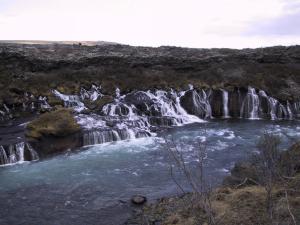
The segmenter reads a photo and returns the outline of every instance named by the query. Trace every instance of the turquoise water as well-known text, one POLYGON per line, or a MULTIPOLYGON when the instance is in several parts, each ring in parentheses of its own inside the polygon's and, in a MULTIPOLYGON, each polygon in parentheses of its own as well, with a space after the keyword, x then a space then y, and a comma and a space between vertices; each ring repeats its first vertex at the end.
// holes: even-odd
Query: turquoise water
MULTIPOLYGON (((0 167, 0 224, 81 224, 121 224, 130 214, 132 207, 129 200, 133 194, 142 194, 151 200, 161 197, 180 193, 170 175, 170 165, 174 164, 167 150, 163 137, 173 138, 183 155, 188 166, 193 170, 198 162, 195 153, 199 142, 207 142, 207 155, 205 167, 207 178, 213 185, 221 182, 223 177, 227 175, 235 162, 246 158, 255 151, 255 146, 261 134, 266 131, 272 132, 281 136, 283 149, 287 147, 289 143, 300 137, 300 123, 296 121, 279 121, 275 122, 259 120, 250 121, 246 120, 220 120, 171 128, 161 132, 155 137, 136 139, 86 147, 51 158, 43 161, 19 164, 12 166, 0 167)), ((181 173, 176 173, 176 177, 185 189, 190 190, 188 185, 181 173)))

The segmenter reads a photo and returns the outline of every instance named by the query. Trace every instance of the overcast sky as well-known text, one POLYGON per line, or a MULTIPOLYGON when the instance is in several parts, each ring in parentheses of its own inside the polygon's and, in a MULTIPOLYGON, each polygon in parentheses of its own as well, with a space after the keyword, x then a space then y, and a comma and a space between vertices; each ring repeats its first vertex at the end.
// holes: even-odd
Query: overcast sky
POLYGON ((234 48, 257 47, 276 45, 287 45, 300 44, 300 0, 0 0, 0 40, 39 40, 110 41, 133 45, 153 46, 168 45, 205 48, 212 47, 227 47, 234 48))

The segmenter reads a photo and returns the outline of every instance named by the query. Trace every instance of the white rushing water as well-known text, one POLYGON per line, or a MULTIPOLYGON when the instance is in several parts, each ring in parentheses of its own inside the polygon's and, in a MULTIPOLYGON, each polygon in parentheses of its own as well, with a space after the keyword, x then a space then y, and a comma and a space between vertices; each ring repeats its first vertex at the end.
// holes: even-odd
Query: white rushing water
POLYGON ((255 89, 251 87, 248 87, 248 92, 242 103, 241 109, 240 112, 240 117, 244 118, 253 119, 259 119, 258 113, 259 105, 259 98, 257 94, 255 89))
POLYGON ((229 116, 228 101, 228 91, 227 91, 223 89, 221 89, 222 93, 222 98, 223 102, 222 106, 223 104, 223 118, 228 118, 231 116, 229 116))

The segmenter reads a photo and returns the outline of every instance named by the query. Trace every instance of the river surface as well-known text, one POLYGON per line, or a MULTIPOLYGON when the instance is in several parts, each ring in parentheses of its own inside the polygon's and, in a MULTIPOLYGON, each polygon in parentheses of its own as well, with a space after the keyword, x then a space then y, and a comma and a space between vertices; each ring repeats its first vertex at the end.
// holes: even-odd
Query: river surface
MULTIPOLYGON (((130 215, 134 208, 130 203, 131 195, 140 194, 146 196, 150 201, 163 196, 175 195, 181 192, 175 184, 170 174, 170 165, 174 164, 166 147, 164 138, 172 138, 182 153, 189 168, 193 169, 197 163, 196 152, 200 142, 207 144, 207 157, 205 161, 205 169, 209 182, 215 185, 222 182, 222 178, 227 175, 235 162, 245 159, 255 151, 255 146, 260 136, 265 132, 272 132, 281 136, 282 142, 281 147, 285 149, 293 141, 300 137, 300 122, 294 121, 235 120, 213 120, 206 123, 196 123, 168 129, 153 137, 122 141, 111 143, 84 147, 72 152, 56 156, 47 160, 0 167, 0 224, 6 225, 57 225, 73 224, 84 225, 115 225, 122 224, 130 215)), ((185 189, 189 191, 189 187, 181 173, 175 171, 175 176, 185 189)))

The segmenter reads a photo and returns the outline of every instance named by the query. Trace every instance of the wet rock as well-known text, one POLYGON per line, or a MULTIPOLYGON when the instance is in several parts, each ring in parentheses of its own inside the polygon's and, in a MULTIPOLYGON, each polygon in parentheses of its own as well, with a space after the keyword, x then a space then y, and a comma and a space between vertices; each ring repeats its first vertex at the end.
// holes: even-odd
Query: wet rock
POLYGON ((131 202, 136 205, 141 205, 145 203, 146 203, 147 199, 145 196, 137 195, 136 195, 131 198, 131 202))
POLYGON ((199 95, 196 91, 197 90, 190 90, 186 92, 185 95, 180 98, 180 102, 183 108, 190 114, 195 115, 201 118, 205 118, 206 114, 205 105, 199 95))
POLYGON ((270 119, 270 115, 269 112, 270 114, 269 104, 268 97, 260 95, 259 98, 260 104, 259 109, 260 109, 259 113, 259 117, 262 118, 266 119, 270 119))
POLYGON ((170 117, 149 117, 149 121, 152 126, 167 127, 173 126, 176 125, 176 120, 174 118, 170 117))
POLYGON ((136 91, 138 92, 134 92, 127 94, 124 100, 129 103, 132 104, 137 105, 145 103, 151 104, 152 101, 151 100, 150 96, 146 93, 142 91, 136 91))
POLYGON ((238 118, 240 117, 241 107, 243 103, 243 101, 246 95, 247 91, 245 88, 235 88, 234 90, 229 92, 229 97, 228 102, 229 112, 230 116, 234 118, 238 118))
POLYGON ((212 109, 212 113, 213 117, 219 118, 223 116, 223 102, 222 91, 220 90, 213 90, 211 95, 210 98, 211 107, 212 109))

